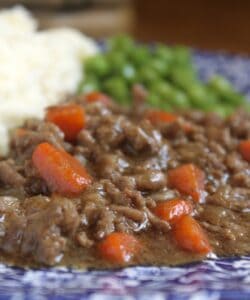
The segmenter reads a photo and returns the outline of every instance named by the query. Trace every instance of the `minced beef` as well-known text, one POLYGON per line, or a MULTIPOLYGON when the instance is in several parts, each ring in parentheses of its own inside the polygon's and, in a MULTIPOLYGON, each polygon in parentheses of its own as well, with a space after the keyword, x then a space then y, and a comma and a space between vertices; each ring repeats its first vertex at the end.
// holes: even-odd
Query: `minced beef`
POLYGON ((250 165, 241 155, 238 148, 240 141, 250 137, 250 115, 239 111, 225 121, 215 114, 192 111, 179 114, 178 119, 168 123, 162 122, 152 123, 146 118, 143 103, 145 91, 138 85, 133 91, 136 103, 131 112, 112 103, 106 105, 101 102, 86 103, 84 96, 69 100, 80 104, 86 111, 86 127, 79 132, 76 142, 70 143, 65 141, 63 132, 54 124, 38 120, 27 120, 20 132, 13 132, 11 140, 11 149, 8 158, 0 160, 0 247, 2 261, 18 265, 52 265, 59 264, 78 267, 115 267, 99 256, 97 249, 98 243, 113 232, 123 232, 135 235, 143 243, 143 251, 128 264, 171 265, 197 260, 203 256, 180 249, 173 239, 171 233, 171 224, 159 218, 153 211, 158 203, 175 198, 191 201, 194 208, 194 216, 207 234, 214 253, 219 256, 250 254, 250 165), (46 141, 59 149, 63 149, 83 164, 94 181, 82 193, 73 197, 60 196, 51 192, 44 179, 40 176, 32 162, 32 154, 37 145, 46 141), (188 163, 195 165, 205 173, 205 183, 203 201, 199 203, 176 189, 170 187, 167 174, 169 170, 188 163))

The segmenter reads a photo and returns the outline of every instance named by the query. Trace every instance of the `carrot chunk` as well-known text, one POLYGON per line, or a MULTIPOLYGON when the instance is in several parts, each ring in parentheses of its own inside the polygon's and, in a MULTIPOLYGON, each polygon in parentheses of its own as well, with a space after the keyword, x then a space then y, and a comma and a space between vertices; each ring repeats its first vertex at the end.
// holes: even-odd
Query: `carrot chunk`
POLYGON ((40 175, 46 182, 50 190, 57 193, 64 195, 76 195, 82 192, 91 182, 91 178, 83 166, 72 156, 63 150, 57 149, 49 143, 42 143, 37 146, 33 153, 32 157, 32 161, 34 165, 37 169, 40 175))
POLYGON ((172 224, 176 223, 182 216, 187 215, 192 213, 193 208, 190 202, 180 199, 175 198, 177 199, 172 199, 167 201, 161 202, 157 204, 153 211, 158 217, 172 224))
POLYGON ((181 218, 174 226, 173 232, 173 236, 178 245, 182 248, 189 251, 196 253, 202 254, 206 254, 212 251, 212 249, 205 233, 201 227, 195 219, 190 216, 186 215, 181 218))
POLYGON ((169 170, 168 175, 168 182, 171 188, 176 188, 179 192, 192 196, 193 200, 197 201, 198 202, 202 201, 202 199, 204 188, 204 182, 205 176, 202 170, 199 169, 199 168, 192 164, 186 164, 181 166, 174 169, 169 170))
POLYGON ((48 108, 45 118, 48 121, 55 124, 56 125, 64 132, 66 141, 71 141, 71 142, 75 140, 79 132, 85 125, 85 112, 83 108, 79 105, 75 104, 69 104, 69 105, 53 107, 48 108))
MULTIPOLYGON (((146 113, 146 118, 148 119, 154 124, 159 123, 157 122, 170 123, 176 121, 178 118, 178 116, 174 114, 162 111, 156 110, 151 110, 146 113)), ((189 134, 192 130, 191 124, 186 121, 182 120, 182 128, 185 133, 189 134)))
POLYGON ((134 236, 124 233, 118 232, 114 232, 109 235, 102 241, 100 243, 98 247, 101 256, 105 259, 113 263, 117 263, 122 264, 129 262, 133 257, 133 256, 137 254, 141 247, 140 243, 139 242, 134 236))
POLYGON ((250 162, 250 140, 247 140, 240 142, 239 147, 240 152, 242 156, 246 161, 250 162))
POLYGON ((158 110, 151 110, 147 112, 146 116, 147 120, 148 118, 152 123, 163 122, 169 123, 174 121, 179 117, 175 115, 174 114, 158 110))
POLYGON ((103 104, 107 105, 111 103, 111 98, 106 95, 102 93, 95 91, 93 92, 91 92, 85 95, 85 98, 88 103, 98 102, 102 102, 103 104))

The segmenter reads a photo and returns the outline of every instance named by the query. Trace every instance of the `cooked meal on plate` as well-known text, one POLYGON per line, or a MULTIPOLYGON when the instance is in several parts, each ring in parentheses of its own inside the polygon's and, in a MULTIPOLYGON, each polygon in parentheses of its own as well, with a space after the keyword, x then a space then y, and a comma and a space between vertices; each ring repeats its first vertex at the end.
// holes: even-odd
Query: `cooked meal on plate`
MULTIPOLYGON (((33 39, 38 51, 30 59, 26 58, 22 71, 23 81, 13 80, 11 88, 0 82, 0 98, 6 100, 0 104, 1 125, 7 138, 2 141, 2 156, 0 162, 0 261, 11 265, 35 267, 59 265, 80 268, 114 268, 135 265, 177 265, 209 258, 250 254, 250 117, 245 99, 222 77, 214 77, 207 83, 200 82, 196 73, 187 49, 156 46, 152 49, 141 45, 135 45, 128 37, 119 37, 112 40, 103 52, 96 54, 96 44, 88 39, 88 47, 84 49, 84 36, 68 32, 32 33, 28 39, 33 39), (65 61, 60 60, 57 71, 48 77, 43 74, 52 71, 50 65, 58 52, 65 57, 65 61), (56 48, 67 35, 69 46, 74 48, 63 54, 56 48), (45 49, 53 56, 52 61, 41 62, 45 49), (68 61, 71 66, 64 74, 60 66, 68 61), (83 63, 75 53, 82 53, 88 49, 83 63), (35 113, 23 114, 29 107, 35 113), (153 65, 156 77, 150 77, 153 65), (28 83, 35 89, 29 94, 28 83), (73 84, 69 79, 77 74, 73 84), (49 85, 54 78, 53 86, 49 85)), ((0 34, 0 39, 13 38, 12 42, 20 49, 26 45, 22 37, 15 33, 7 37, 0 34), (16 45, 17 40, 23 45, 16 45)), ((28 52, 25 48, 20 54, 23 59, 28 52)), ((10 70, 10 78, 15 73, 10 70)))
POLYGON ((17 129, 13 132, 10 143, 10 152, 7 158, 0 162, 1 198, 1 240, 0 247, 5 258, 17 264, 31 264, 54 265, 58 263, 69 266, 86 267, 114 267, 133 264, 172 265, 200 259, 212 253, 222 256, 246 254, 250 252, 250 228, 249 175, 250 147, 249 132, 250 116, 240 111, 225 120, 216 115, 193 111, 181 114, 172 114, 157 110, 149 109, 143 105, 143 91, 135 86, 134 95, 135 106, 128 110, 118 107, 108 96, 98 93, 93 93, 70 99, 65 105, 49 107, 44 120, 31 119, 26 121, 23 127, 17 129))

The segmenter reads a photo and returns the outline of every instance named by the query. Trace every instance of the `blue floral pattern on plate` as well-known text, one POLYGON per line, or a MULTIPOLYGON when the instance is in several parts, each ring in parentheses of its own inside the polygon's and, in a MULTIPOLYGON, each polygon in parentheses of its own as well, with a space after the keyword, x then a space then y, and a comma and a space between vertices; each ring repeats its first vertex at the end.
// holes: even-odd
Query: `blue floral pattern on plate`
MULTIPOLYGON (((166 267, 136 267, 113 271, 85 271, 69 270, 61 268, 54 269, 26 270, 0 265, 0 299, 19 300, 40 300, 49 299, 60 300, 73 299, 98 300, 169 300, 250 300, 250 256, 234 259, 209 260, 201 263, 172 268, 166 267)), ((206 80, 213 74, 218 73, 227 77, 235 86, 238 90, 244 92, 250 99, 250 59, 226 54, 218 54, 194 51, 194 60, 202 79, 206 80)))

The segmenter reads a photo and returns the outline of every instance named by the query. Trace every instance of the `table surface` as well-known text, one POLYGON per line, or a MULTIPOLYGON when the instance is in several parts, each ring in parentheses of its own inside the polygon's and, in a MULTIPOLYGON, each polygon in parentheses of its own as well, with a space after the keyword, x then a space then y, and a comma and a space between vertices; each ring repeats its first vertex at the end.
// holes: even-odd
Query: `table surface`
POLYGON ((155 1, 139 0, 134 0, 136 16, 135 36, 139 39, 149 42, 155 40, 171 43, 178 43, 190 45, 197 48, 218 50, 219 49, 241 53, 246 53, 250 54, 250 36, 249 32, 250 24, 250 1, 245 0, 190 0, 186 1, 180 0, 159 0, 155 1))

